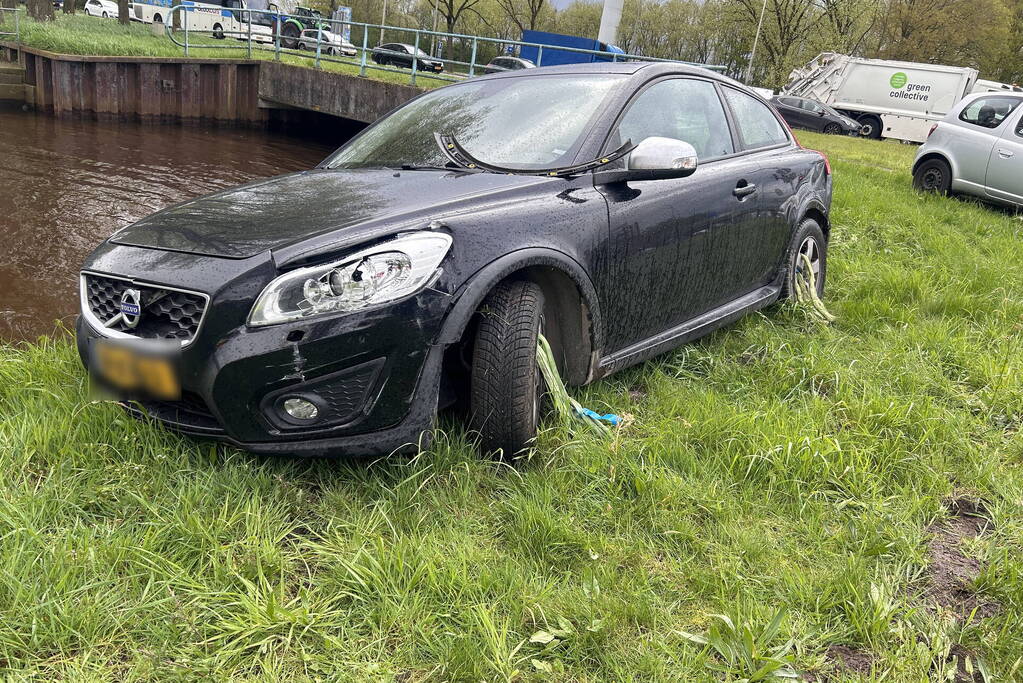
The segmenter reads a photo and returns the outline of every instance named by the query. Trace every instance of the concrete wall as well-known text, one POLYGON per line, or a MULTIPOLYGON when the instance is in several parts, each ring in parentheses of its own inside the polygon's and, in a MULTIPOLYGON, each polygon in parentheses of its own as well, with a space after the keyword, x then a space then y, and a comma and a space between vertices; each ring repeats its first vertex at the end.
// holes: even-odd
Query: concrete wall
POLYGON ((423 92, 421 88, 384 82, 346 74, 322 71, 274 62, 261 62, 259 84, 259 95, 264 101, 321 112, 365 123, 371 123, 397 106, 423 92))
POLYGON ((35 107, 59 116, 84 115, 98 118, 160 122, 221 123, 265 128, 275 117, 274 108, 312 111, 366 124, 423 91, 418 88, 262 60, 80 56, 57 54, 7 43, 0 45, 8 59, 17 59, 25 66, 25 82, 34 92, 35 107))

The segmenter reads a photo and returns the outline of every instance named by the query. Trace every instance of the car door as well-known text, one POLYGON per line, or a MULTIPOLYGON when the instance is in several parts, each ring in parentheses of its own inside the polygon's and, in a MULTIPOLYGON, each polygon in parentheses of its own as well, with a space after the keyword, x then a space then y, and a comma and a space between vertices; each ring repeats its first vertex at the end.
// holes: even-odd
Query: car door
POLYGON ((759 166, 745 158, 731 158, 736 148, 717 89, 712 82, 698 78, 668 77, 649 84, 634 96, 621 115, 606 146, 612 150, 628 139, 635 143, 653 135, 689 141, 697 151, 701 166, 688 178, 619 183, 598 187, 607 199, 609 214, 609 247, 605 266, 599 269, 609 349, 615 352, 677 326, 723 302, 731 275, 729 259, 715 257, 716 250, 724 249, 742 223, 748 220, 757 200, 755 188, 748 189, 759 166))
MULTIPOLYGON (((753 291, 774 281, 793 230, 790 220, 790 203, 806 169, 793 166, 791 151, 797 149, 783 124, 766 104, 746 93, 729 86, 720 86, 734 125, 741 150, 749 154, 748 161, 757 165, 756 172, 744 171, 757 189, 758 202, 755 211, 742 225, 741 234, 735 235, 736 243, 728 248, 731 276, 729 298, 753 291)), ((725 255, 716 253, 718 259, 725 255)))
MULTIPOLYGON (((1001 137, 997 139, 991 151, 986 176, 987 194, 996 198, 1023 204, 1023 106, 1017 105, 1012 114, 1007 117, 1001 137)), ((1023 105, 1023 98, 1019 101, 1023 105)))

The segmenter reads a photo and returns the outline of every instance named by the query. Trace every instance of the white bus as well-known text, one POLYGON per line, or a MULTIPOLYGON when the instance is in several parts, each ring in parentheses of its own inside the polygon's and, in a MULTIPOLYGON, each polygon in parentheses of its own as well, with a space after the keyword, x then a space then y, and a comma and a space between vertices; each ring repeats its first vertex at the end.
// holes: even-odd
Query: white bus
POLYGON ((171 6, 180 5, 186 8, 179 12, 178 25, 183 28, 187 25, 189 31, 208 33, 216 38, 233 37, 240 40, 246 40, 250 32, 249 19, 251 14, 251 33, 254 41, 265 43, 274 43, 273 32, 274 21, 272 13, 263 14, 256 12, 239 11, 247 8, 246 0, 212 0, 208 2, 196 2, 189 0, 136 0, 134 4, 134 19, 144 23, 169 23, 173 20, 170 13, 171 6))

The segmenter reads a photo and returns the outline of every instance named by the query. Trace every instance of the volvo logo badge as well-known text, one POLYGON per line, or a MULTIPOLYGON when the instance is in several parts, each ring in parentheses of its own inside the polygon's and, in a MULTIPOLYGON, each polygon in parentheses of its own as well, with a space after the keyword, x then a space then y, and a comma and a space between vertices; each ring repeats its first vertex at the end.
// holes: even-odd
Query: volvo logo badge
POLYGON ((134 329, 139 324, 141 312, 141 292, 137 289, 130 288, 124 290, 120 298, 119 309, 125 328, 134 329))

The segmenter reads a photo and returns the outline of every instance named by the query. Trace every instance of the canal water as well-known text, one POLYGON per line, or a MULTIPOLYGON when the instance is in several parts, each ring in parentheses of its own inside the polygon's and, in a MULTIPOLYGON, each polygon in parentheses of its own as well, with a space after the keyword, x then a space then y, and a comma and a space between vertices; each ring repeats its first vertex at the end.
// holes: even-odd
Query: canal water
POLYGON ((170 204, 254 179, 312 167, 334 148, 315 141, 259 131, 66 120, 0 108, 0 341, 30 340, 53 331, 58 319, 70 328, 78 307, 77 273, 85 257, 101 241, 120 228, 170 204))

